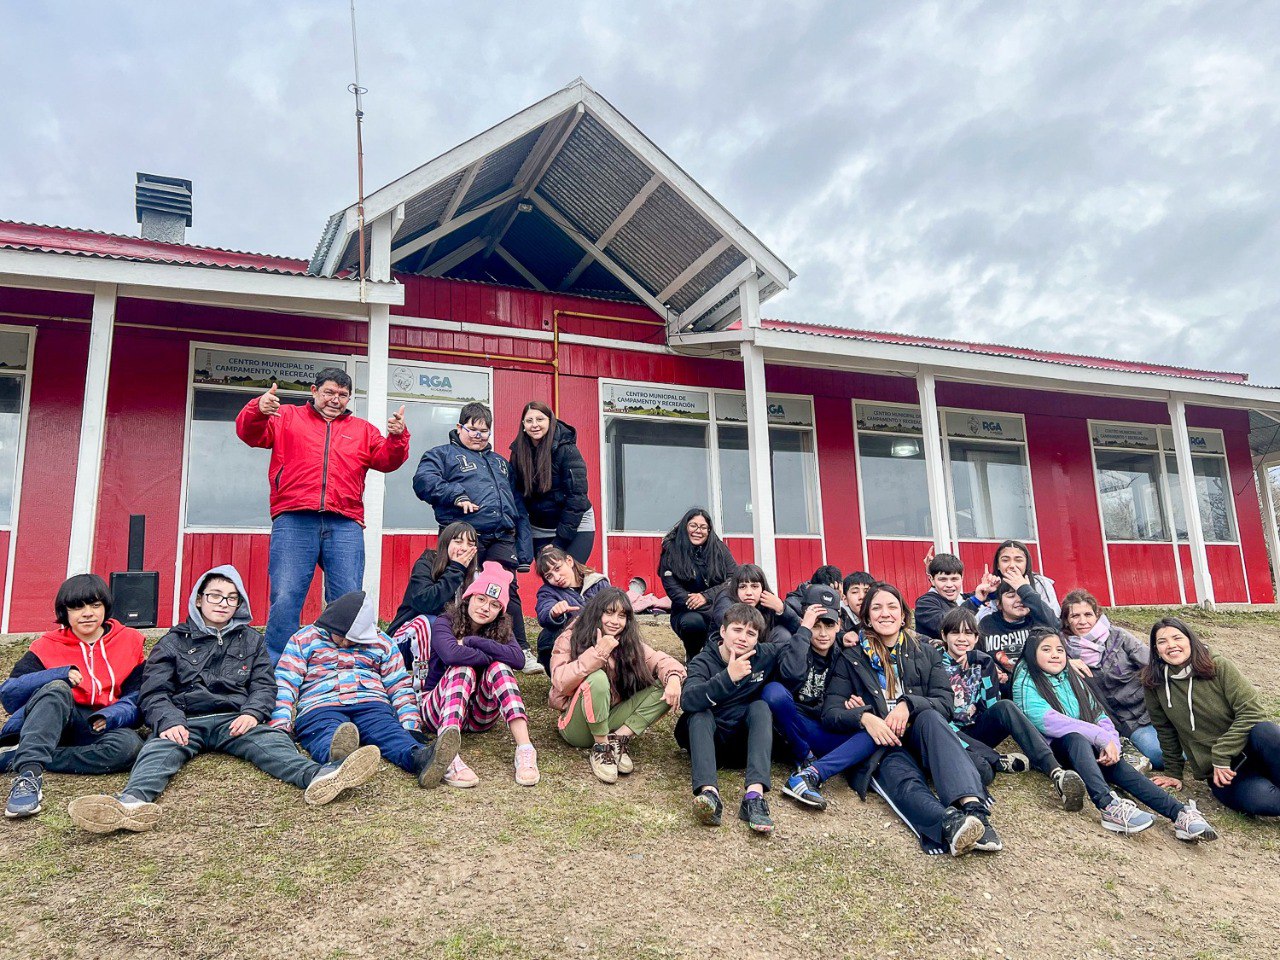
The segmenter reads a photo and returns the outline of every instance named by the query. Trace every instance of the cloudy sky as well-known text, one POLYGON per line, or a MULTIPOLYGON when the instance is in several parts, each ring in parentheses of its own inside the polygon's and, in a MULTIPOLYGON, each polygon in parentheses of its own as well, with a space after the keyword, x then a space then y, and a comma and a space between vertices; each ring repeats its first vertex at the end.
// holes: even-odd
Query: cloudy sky
MULTIPOLYGON (((799 275, 791 290, 767 304, 768 315, 1247 371, 1258 383, 1280 383, 1280 2, 1211 2, 1098 4, 797 2, 472 2, 358 0, 368 187, 375 188, 582 75, 784 258, 799 275)), ((328 215, 355 199, 348 1, 188 4, 145 0, 41 3, 0 0, 5 87, 0 99, 0 218, 134 233, 133 178, 138 170, 193 179, 196 243, 308 257, 328 215)))

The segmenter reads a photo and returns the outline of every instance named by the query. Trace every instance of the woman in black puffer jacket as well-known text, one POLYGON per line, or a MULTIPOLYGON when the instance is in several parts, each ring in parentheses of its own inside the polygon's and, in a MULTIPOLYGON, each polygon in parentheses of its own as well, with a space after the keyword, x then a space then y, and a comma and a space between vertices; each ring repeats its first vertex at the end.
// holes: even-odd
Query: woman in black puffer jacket
POLYGON ((522 498, 530 520, 535 558, 544 546, 554 543, 580 563, 588 562, 595 540, 595 514, 589 497, 585 462, 576 444, 576 429, 559 421, 547 404, 532 400, 523 408, 520 430, 510 447, 513 487, 517 496, 522 498))

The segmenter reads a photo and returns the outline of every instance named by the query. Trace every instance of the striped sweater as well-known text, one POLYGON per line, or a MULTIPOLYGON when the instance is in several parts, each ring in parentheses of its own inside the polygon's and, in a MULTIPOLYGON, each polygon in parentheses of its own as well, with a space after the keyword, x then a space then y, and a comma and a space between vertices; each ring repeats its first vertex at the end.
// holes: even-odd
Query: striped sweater
POLYGON ((344 648, 336 647, 327 630, 313 625, 301 629, 290 638, 276 668, 277 698, 270 725, 291 730, 296 717, 315 709, 388 701, 393 707, 402 726, 407 730, 421 730, 421 717, 409 675, 397 646, 381 630, 373 643, 354 643, 344 648))

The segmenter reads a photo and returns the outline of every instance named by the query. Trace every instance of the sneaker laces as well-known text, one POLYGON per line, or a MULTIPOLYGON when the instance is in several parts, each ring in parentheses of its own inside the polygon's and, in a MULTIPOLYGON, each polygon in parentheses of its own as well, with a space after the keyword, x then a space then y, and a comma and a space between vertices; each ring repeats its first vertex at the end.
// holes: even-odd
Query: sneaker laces
POLYGON ((1113 815, 1119 820, 1127 825, 1131 819, 1137 812, 1137 806, 1134 801, 1127 799, 1117 799, 1115 802, 1117 805, 1113 815))
POLYGON ((536 749, 531 745, 523 745, 516 748, 515 761, 517 770, 529 770, 536 769, 536 749))
POLYGON ((37 795, 39 792, 39 785, 36 777, 31 774, 22 774, 16 778, 10 793, 11 798, 17 799, 37 795))

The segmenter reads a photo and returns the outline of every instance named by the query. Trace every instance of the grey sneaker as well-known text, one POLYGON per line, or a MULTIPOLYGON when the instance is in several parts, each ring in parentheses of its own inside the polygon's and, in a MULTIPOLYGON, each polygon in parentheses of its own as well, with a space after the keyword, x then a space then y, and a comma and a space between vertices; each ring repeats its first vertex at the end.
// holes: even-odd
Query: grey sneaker
POLYGON ((1197 809, 1195 801, 1187 801, 1183 809, 1174 822, 1174 829, 1175 835, 1178 839, 1190 842, 1208 842, 1218 839, 1216 831, 1197 809))
POLYGON ((88 832, 104 834, 122 830, 136 832, 146 832, 155 827, 160 820, 161 810, 158 805, 137 798, 126 793, 117 796, 101 795, 86 795, 72 800, 68 807, 68 815, 75 825, 88 832))
POLYGON ((1102 826, 1107 830, 1128 835, 1138 833, 1152 826, 1154 822, 1154 816, 1138 808, 1133 800, 1121 799, 1113 793, 1111 802, 1101 813, 1102 826))
POLYGON ((381 758, 379 747, 372 745, 358 748, 340 764, 328 764, 320 769, 305 790, 304 798, 307 805, 326 805, 347 789, 362 785, 375 775, 381 758))
POLYGON ((542 674, 546 672, 543 666, 532 652, 526 650, 525 657, 525 662, 520 671, 525 674, 542 674))
POLYGON ((360 747, 360 737, 358 728, 354 723, 347 721, 339 725, 332 736, 329 755, 329 763, 340 763, 360 747))
POLYGON ((1075 771, 1060 769, 1054 771, 1051 778, 1055 789, 1060 798, 1064 810, 1071 812, 1078 812, 1083 809, 1084 800, 1087 792, 1082 778, 1075 771))
POLYGON ((1121 738, 1121 760, 1127 763, 1144 776, 1154 768, 1151 761, 1127 738, 1121 738))

